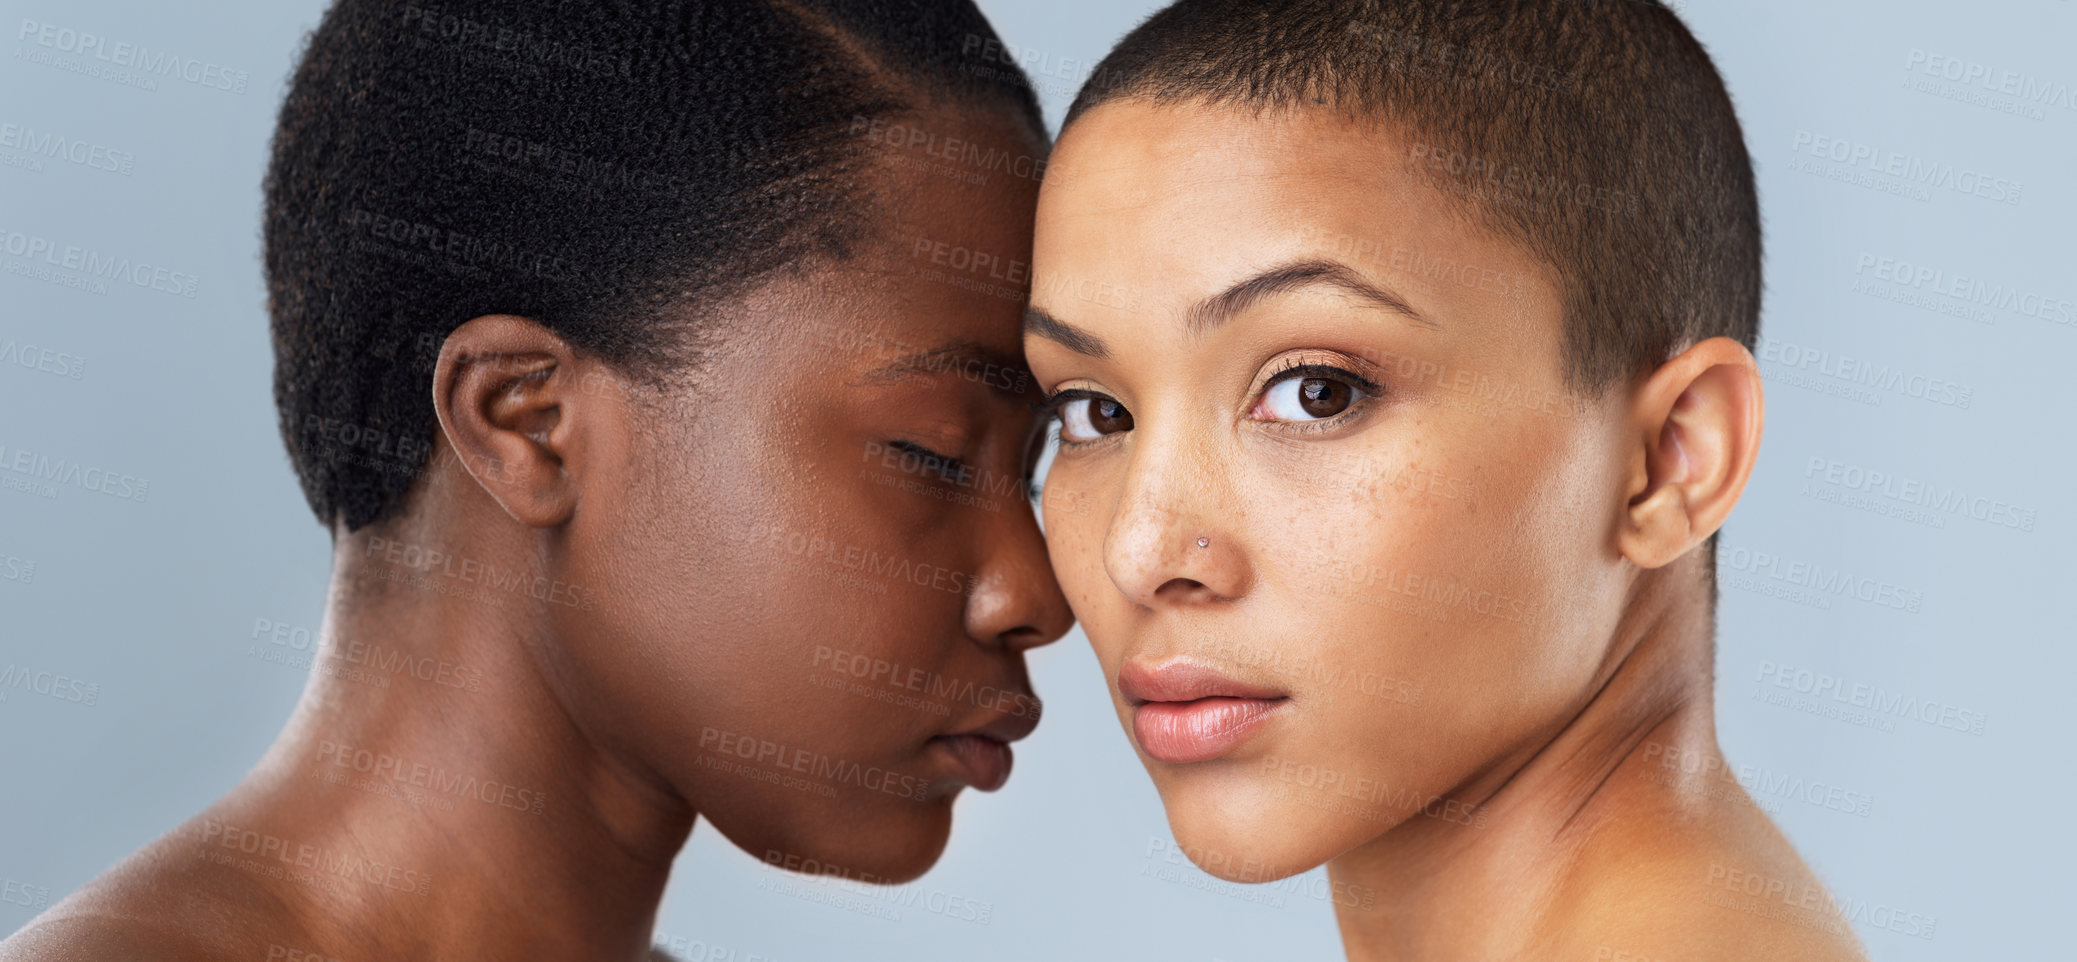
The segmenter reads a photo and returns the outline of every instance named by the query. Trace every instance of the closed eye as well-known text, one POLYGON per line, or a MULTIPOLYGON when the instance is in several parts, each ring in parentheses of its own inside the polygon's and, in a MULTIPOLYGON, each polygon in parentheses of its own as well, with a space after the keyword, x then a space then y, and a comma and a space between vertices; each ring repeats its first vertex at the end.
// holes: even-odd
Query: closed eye
POLYGON ((957 457, 943 454, 919 444, 907 441, 892 441, 887 444, 888 449, 902 452, 918 459, 920 470, 937 475, 946 481, 955 481, 967 468, 966 462, 957 457))

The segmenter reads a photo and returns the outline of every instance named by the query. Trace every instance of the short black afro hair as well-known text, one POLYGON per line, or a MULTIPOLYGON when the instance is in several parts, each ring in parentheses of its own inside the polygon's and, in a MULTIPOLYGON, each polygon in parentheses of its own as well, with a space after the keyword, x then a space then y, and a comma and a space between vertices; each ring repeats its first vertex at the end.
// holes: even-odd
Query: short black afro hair
POLYGON ((1656 0, 1179 0, 1134 29, 1094 71, 1067 115, 1066 124, 1112 99, 1215 103, 1258 109, 1325 107, 1385 119, 1409 135, 1409 162, 1491 228, 1523 244, 1554 268, 1566 303, 1566 379, 1577 389, 1597 389, 1628 382, 1698 340, 1723 335, 1755 347, 1761 302, 1761 226, 1752 165, 1730 97, 1705 50, 1675 15, 1656 0))
POLYGON ((673 317, 800 265, 848 257, 871 237, 870 159, 857 122, 944 102, 1014 113, 1045 139, 1037 101, 1021 71, 966 71, 959 51, 996 34, 970 0, 336 0, 309 38, 280 114, 265 185, 264 243, 280 428, 307 499, 320 521, 356 530, 391 516, 426 463, 436 425, 430 390, 431 363, 448 333, 472 317, 503 312, 531 318, 635 377, 652 377, 676 360, 673 317))

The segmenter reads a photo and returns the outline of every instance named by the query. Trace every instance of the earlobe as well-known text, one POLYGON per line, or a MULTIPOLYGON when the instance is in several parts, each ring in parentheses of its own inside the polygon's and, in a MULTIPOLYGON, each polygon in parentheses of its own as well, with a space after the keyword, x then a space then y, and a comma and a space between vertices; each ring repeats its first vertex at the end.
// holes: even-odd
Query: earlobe
POLYGON ((487 315, 467 321, 448 336, 436 364, 433 381, 434 405, 442 433, 461 468, 515 520, 530 527, 551 527, 566 522, 576 507, 576 480, 568 462, 575 442, 572 405, 576 358, 566 341, 536 322, 512 315, 487 315))
POLYGON ((1657 568, 1673 561, 1717 532, 1741 495, 1756 461, 1764 420, 1763 392, 1755 360, 1742 344, 1722 336, 1702 341, 1659 367, 1636 390, 1632 410, 1634 447, 1625 517, 1617 540, 1622 553, 1641 568, 1657 568))

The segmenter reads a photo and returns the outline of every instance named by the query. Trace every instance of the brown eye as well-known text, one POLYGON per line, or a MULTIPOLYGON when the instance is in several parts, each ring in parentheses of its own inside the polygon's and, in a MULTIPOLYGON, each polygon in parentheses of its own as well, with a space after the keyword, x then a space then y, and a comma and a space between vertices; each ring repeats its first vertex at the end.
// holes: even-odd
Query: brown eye
POLYGON ((1353 398, 1351 390, 1347 385, 1324 378, 1306 378, 1299 381, 1298 398, 1300 407, 1308 414, 1318 418, 1329 417, 1346 409, 1353 398))
POLYGON ((1093 399, 1090 414, 1091 425, 1100 433, 1114 433, 1131 429, 1133 425, 1131 414, 1117 401, 1110 399, 1093 399))
POLYGON ((1132 430, 1133 422, 1130 412, 1114 399, 1098 397, 1081 397, 1066 401, 1058 408, 1061 425, 1061 438, 1071 442, 1083 442, 1097 440, 1103 436, 1132 430))
POLYGON ((1368 393, 1347 381, 1335 377, 1311 376, 1307 377, 1288 377, 1272 384, 1264 391, 1256 416, 1261 419, 1298 422, 1323 420, 1343 413, 1368 393))

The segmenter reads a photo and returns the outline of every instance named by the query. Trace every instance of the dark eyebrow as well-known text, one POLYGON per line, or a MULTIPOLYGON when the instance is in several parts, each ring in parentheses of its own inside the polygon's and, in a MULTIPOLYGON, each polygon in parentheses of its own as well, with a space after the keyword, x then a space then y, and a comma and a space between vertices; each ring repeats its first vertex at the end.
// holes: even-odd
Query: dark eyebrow
POLYGON ((1075 352, 1097 359, 1107 359, 1111 355, 1106 345, 1099 337, 1061 321, 1036 306, 1028 306, 1025 311, 1023 329, 1025 334, 1039 336, 1053 341, 1075 352))
POLYGON ((1019 359, 976 342, 960 341, 929 348, 909 351, 863 374, 857 384, 880 384, 922 380, 949 375, 980 382, 995 392, 1010 397, 1019 397, 1032 381, 1028 367, 1019 359))
POLYGON ((1271 267, 1235 283, 1224 291, 1194 305, 1187 316, 1186 331, 1192 337, 1202 336, 1259 301, 1298 288, 1315 285, 1328 285, 1402 315, 1419 326, 1434 330, 1440 325, 1416 311, 1399 295, 1366 279, 1350 266, 1331 260, 1308 259, 1271 267))

